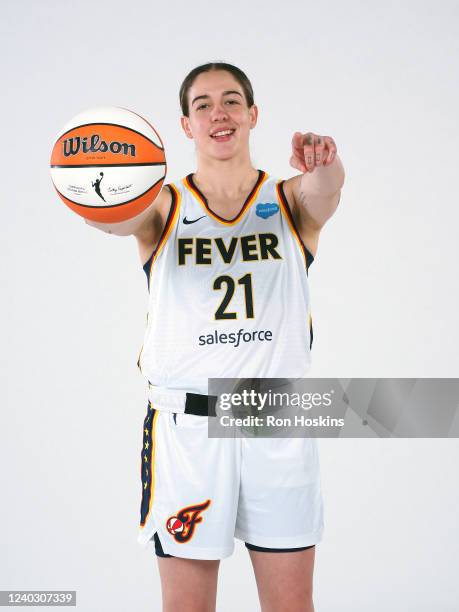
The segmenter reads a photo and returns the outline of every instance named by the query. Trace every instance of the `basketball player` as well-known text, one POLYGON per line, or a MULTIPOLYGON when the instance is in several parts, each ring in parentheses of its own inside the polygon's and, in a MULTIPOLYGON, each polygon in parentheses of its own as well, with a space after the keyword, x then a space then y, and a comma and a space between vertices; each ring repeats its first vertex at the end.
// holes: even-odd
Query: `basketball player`
POLYGON ((180 90, 181 124, 187 138, 195 140, 197 171, 162 189, 147 220, 135 231, 142 263, 147 275, 150 299, 145 340, 138 360, 141 371, 148 381, 149 403, 143 431, 140 543, 154 545, 159 562, 164 612, 210 612, 215 610, 219 562, 234 551, 234 536, 244 541, 252 560, 262 612, 313 612, 312 587, 315 546, 321 539, 323 524, 317 449, 313 438, 212 439, 207 436, 208 378, 267 377, 305 377, 309 367, 312 336, 307 271, 316 253, 320 231, 337 207, 345 174, 332 137, 300 132, 293 134, 291 164, 301 174, 281 182, 252 166, 249 149, 249 133, 257 124, 258 111, 250 82, 241 70, 223 62, 196 67, 185 79, 180 90))
POLYGON ((106 201, 102 194, 100 190, 100 184, 103 178, 104 174, 103 172, 100 172, 100 178, 91 183, 97 194, 104 202, 106 201))

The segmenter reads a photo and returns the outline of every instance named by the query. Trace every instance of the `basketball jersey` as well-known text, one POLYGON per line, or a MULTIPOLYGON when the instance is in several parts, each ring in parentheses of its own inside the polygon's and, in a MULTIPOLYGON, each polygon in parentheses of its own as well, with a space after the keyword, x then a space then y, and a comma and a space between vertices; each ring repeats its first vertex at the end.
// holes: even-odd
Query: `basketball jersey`
POLYGON ((303 243, 297 230, 283 190, 283 183, 260 170, 258 179, 237 216, 228 221, 211 210, 207 201, 194 182, 191 174, 179 182, 168 184, 172 195, 172 203, 165 227, 155 250, 144 266, 147 277, 149 293, 147 326, 138 365, 155 396, 169 390, 208 394, 208 378, 302 378, 309 370, 312 329, 307 271, 314 258, 303 243))

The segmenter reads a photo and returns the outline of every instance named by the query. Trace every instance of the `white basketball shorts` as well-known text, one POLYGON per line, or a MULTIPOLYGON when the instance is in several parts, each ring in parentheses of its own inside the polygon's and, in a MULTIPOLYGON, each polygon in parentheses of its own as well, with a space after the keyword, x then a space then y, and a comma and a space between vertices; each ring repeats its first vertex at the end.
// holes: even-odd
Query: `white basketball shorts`
POLYGON ((208 438, 208 416, 156 410, 149 401, 144 423, 141 459, 142 494, 140 527, 138 541, 145 546, 154 546, 154 536, 156 532, 165 553, 172 556, 195 559, 222 559, 233 554, 235 537, 253 546, 275 549, 287 549, 311 546, 320 541, 323 529, 323 513, 317 444, 313 438, 208 438))

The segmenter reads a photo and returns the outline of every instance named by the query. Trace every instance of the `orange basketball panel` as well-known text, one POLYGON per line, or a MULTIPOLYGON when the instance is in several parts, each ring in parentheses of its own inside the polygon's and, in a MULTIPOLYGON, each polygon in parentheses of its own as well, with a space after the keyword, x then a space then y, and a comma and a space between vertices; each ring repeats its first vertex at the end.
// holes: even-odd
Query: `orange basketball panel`
POLYGON ((61 135, 53 147, 51 158, 51 166, 122 165, 161 163, 165 161, 164 150, 159 147, 145 136, 129 128, 112 124, 96 123, 76 127, 61 135))

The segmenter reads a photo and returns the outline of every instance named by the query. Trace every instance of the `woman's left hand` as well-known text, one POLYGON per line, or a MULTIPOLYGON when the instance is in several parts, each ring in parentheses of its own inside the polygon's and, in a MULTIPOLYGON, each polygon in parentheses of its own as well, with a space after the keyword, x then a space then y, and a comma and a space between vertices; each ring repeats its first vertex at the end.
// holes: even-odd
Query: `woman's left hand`
POLYGON ((299 132, 295 132, 292 139, 292 155, 290 159, 290 165, 302 173, 313 172, 316 167, 328 166, 332 164, 335 158, 337 150, 336 144, 332 138, 328 136, 317 135, 311 132, 303 134, 299 132))

